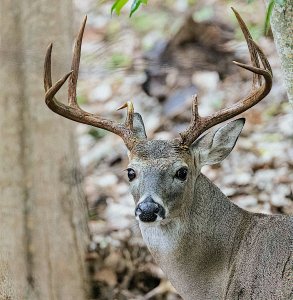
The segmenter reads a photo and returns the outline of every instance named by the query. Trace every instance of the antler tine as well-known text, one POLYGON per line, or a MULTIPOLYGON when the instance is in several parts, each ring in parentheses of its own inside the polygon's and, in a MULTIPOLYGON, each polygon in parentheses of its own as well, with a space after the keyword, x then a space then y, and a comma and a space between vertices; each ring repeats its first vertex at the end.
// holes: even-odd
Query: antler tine
POLYGON ((51 43, 48 47, 46 53, 44 67, 44 85, 45 91, 46 91, 52 87, 51 69, 51 56, 53 44, 51 43))
POLYGON ((252 90, 249 95, 239 101, 235 104, 227 108, 225 108, 215 113, 210 116, 204 117, 199 116, 197 108, 197 99, 193 98, 193 115, 189 127, 184 132, 180 133, 181 141, 181 145, 189 146, 205 131, 214 126, 238 115, 249 109, 260 101, 270 92, 272 85, 272 71, 269 62, 264 54, 257 44, 253 41, 249 32, 244 22, 236 10, 232 8, 236 16, 247 42, 253 66, 233 61, 238 66, 243 68, 253 73, 254 75, 252 90), (264 79, 264 85, 260 82, 261 75, 264 79), (260 86, 256 88, 256 82, 257 78, 260 86), (259 57, 262 63, 263 68, 260 67, 259 57))
MULTIPOLYGON (((252 43, 253 43, 253 40, 251 35, 245 23, 237 11, 232 7, 231 8, 234 14, 235 15, 241 30, 243 34, 247 44, 249 51, 251 61, 253 66, 258 67, 259 69, 260 66, 256 50, 252 43)), ((253 81, 252 85, 254 89, 257 83, 258 82, 260 86, 261 84, 261 77, 258 75, 254 73, 253 76, 253 81)))
POLYGON ((101 117, 97 115, 89 113, 81 109, 78 105, 76 97, 76 90, 78 75, 82 40, 87 17, 85 17, 76 40, 74 50, 72 62, 72 70, 64 76, 53 85, 52 86, 51 69, 51 62, 52 44, 49 45, 46 53, 44 67, 44 87, 46 92, 45 97, 45 101, 48 107, 54 112, 64 117, 80 123, 86 124, 112 132, 118 135, 122 138, 128 149, 132 149, 136 140, 136 138, 132 130, 133 126, 133 105, 127 105, 127 118, 125 124, 121 124, 101 117), (68 88, 68 105, 64 105, 55 98, 55 95, 66 81, 70 77, 68 88))
POLYGON ((118 108, 117 111, 122 109, 127 108, 127 116, 125 122, 125 126, 131 130, 133 130, 133 125, 134 111, 134 107, 132 102, 131 101, 127 101, 127 102, 118 108))
POLYGON ((73 55, 71 68, 73 71, 68 84, 68 102, 70 106, 74 107, 78 107, 76 95, 76 89, 78 77, 80 61, 81 52, 82 40, 86 23, 87 19, 86 15, 83 21, 79 32, 75 43, 73 55))
POLYGON ((66 81, 73 71, 69 72, 56 82, 54 86, 52 86, 51 67, 51 56, 53 44, 52 43, 48 46, 45 58, 44 69, 44 86, 46 93, 45 97, 45 101, 48 107, 54 111, 54 106, 64 106, 62 103, 58 102, 58 101, 54 96, 66 81))

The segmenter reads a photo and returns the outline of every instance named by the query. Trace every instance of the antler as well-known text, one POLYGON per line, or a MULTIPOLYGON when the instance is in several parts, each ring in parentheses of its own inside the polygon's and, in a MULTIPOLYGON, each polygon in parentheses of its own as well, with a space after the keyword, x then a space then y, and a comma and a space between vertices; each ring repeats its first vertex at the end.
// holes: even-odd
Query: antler
POLYGON ((136 137, 133 131, 133 120, 134 114, 132 102, 128 102, 120 108, 124 108, 127 107, 127 117, 124 125, 101 117, 97 115, 86 112, 79 107, 76 97, 76 90, 80 60, 81 48, 82 40, 87 17, 85 17, 76 40, 74 50, 72 62, 72 71, 69 72, 53 85, 52 86, 51 69, 51 62, 52 44, 49 45, 46 54, 44 66, 44 87, 46 92, 45 97, 45 101, 48 107, 54 112, 66 118, 82 123, 107 130, 116 134, 122 138, 127 147, 131 150, 137 138, 136 137), (68 87, 68 105, 64 105, 55 98, 55 95, 66 81, 70 76, 68 87))
POLYGON ((197 96, 194 96, 192 104, 192 118, 189 127, 184 132, 180 133, 181 140, 181 144, 185 146, 189 146, 205 131, 214 126, 238 115, 249 109, 260 101, 270 92, 272 85, 272 71, 269 63, 266 57, 260 48, 253 40, 244 22, 237 11, 233 8, 232 8, 246 40, 250 54, 251 61, 253 66, 233 61, 237 66, 253 72, 253 77, 252 90, 248 96, 240 100, 235 104, 227 108, 225 108, 215 113, 210 116, 204 117, 199 116, 197 96), (264 68, 260 68, 259 58, 261 61, 264 68), (261 75, 264 79, 264 85, 261 81, 261 75))

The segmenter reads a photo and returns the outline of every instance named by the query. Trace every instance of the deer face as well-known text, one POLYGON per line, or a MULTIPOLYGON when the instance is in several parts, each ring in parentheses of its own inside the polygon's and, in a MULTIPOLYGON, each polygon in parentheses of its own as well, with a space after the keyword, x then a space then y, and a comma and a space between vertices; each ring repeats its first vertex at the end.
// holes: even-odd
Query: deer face
POLYGON ((181 145, 176 140, 170 141, 157 140, 151 141, 141 141, 132 149, 129 156, 130 160, 127 170, 132 194, 136 204, 135 215, 138 220, 144 222, 151 222, 160 221, 165 219, 170 220, 178 216, 186 211, 191 203, 193 198, 194 186, 202 166, 208 164, 214 164, 220 162, 231 152, 242 129, 244 124, 244 119, 239 119, 229 123, 215 131, 210 132, 199 139, 189 147, 185 147, 181 145))
POLYGON ((127 170, 132 194, 136 204, 135 214, 138 219, 143 222, 152 222, 157 221, 174 216, 179 213, 182 205, 181 199, 184 199, 190 191, 193 185, 193 178, 195 178, 196 170, 196 164, 193 160, 193 156, 189 149, 185 149, 181 147, 175 141, 168 141, 156 140, 154 141, 147 141, 137 144, 130 154, 130 162, 127 170))

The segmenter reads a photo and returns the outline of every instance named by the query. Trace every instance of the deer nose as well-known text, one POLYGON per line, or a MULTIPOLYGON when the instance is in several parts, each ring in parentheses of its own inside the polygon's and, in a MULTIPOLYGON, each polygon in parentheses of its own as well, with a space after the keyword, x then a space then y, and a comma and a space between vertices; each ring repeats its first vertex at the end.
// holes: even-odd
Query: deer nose
POLYGON ((136 207, 135 214, 141 221, 146 222, 152 222, 156 221, 158 216, 160 216, 163 220, 165 217, 165 211, 163 207, 159 204, 155 202, 152 198, 148 198, 142 202, 136 207))

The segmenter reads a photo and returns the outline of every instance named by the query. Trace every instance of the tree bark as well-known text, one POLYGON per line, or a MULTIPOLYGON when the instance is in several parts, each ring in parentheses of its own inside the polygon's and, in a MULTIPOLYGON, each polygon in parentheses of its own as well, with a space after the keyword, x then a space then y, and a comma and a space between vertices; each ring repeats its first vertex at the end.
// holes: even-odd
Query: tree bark
POLYGON ((291 0, 285 0, 284 6, 277 3, 275 3, 271 18, 271 25, 275 43, 276 45, 277 51, 281 61, 281 66, 289 101, 293 106, 293 4, 291 0))
MULTIPOLYGON (((35 57, 35 53, 45 53, 48 44, 55 40, 54 55, 59 61, 53 59, 55 78, 64 74, 70 67, 72 39, 72 0, 1 0, 0 5, 0 139, 0 273, 0 299, 26 299, 30 300, 41 299, 87 299, 87 286, 85 262, 85 250, 88 238, 88 232, 86 222, 86 206, 80 188, 80 178, 74 141, 73 124, 49 111, 44 102, 43 75, 43 58, 35 57)), ((60 97, 65 98, 65 94, 61 92, 60 97)))

